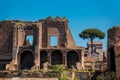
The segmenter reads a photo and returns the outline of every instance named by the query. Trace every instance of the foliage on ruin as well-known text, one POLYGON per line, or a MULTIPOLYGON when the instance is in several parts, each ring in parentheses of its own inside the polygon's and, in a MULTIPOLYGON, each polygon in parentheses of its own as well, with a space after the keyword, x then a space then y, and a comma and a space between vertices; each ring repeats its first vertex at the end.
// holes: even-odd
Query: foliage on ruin
POLYGON ((18 22, 16 22, 15 25, 18 26, 24 26, 26 24, 20 21, 18 22))
POLYGON ((40 26, 42 24, 40 23, 35 23, 36 26, 40 26))
POLYGON ((52 71, 56 71, 60 73, 60 74, 59 78, 58 76, 59 80, 69 80, 69 76, 70 72, 69 71, 65 69, 63 65, 53 65, 52 67, 52 71))
POLYGON ((120 75, 116 75, 116 73, 114 72, 106 72, 104 73, 100 73, 102 74, 98 76, 97 79, 98 80, 120 80, 120 75))

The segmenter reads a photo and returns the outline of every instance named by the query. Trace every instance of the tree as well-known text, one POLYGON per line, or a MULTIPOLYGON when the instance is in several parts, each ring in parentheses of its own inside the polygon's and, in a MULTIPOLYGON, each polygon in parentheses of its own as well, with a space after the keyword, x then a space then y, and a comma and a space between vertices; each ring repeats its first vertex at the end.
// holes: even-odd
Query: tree
POLYGON ((83 30, 79 35, 81 39, 82 37, 84 41, 84 39, 89 39, 91 43, 91 53, 93 56, 93 42, 95 38, 104 39, 105 35, 105 33, 98 29, 94 28, 90 28, 83 30))

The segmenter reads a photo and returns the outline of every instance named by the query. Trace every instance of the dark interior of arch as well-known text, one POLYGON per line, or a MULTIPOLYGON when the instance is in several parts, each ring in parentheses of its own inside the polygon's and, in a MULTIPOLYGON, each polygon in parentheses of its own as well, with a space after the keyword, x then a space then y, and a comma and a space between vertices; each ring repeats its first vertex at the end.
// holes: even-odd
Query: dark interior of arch
POLYGON ((0 64, 0 69, 1 71, 6 69, 6 64, 0 64))
POLYGON ((28 51, 25 51, 21 53, 20 60, 20 69, 31 69, 32 67, 33 65, 34 67, 34 58, 32 52, 28 51))
POLYGON ((109 49, 110 55, 110 71, 114 71, 115 72, 116 71, 115 60, 115 56, 114 47, 113 47, 109 49))
POLYGON ((61 64, 63 64, 63 56, 61 52, 62 51, 57 50, 55 51, 53 51, 52 54, 51 59, 52 57, 51 62, 52 60, 52 65, 61 64))
POLYGON ((67 54, 67 66, 68 68, 72 68, 72 66, 76 67, 76 62, 80 61, 79 60, 79 57, 77 53, 74 51, 69 51, 67 54))
POLYGON ((45 51, 41 51, 40 54, 40 68, 43 68, 43 64, 48 61, 47 58, 47 52, 45 51))

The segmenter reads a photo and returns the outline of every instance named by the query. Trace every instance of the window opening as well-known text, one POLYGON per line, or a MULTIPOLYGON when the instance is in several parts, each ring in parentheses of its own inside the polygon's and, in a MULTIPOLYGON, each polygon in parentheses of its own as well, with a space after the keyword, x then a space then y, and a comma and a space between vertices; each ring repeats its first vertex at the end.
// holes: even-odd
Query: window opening
POLYGON ((27 35, 26 38, 26 45, 33 45, 33 35, 27 35))
POLYGON ((50 46, 58 46, 58 37, 56 36, 50 36, 50 46))

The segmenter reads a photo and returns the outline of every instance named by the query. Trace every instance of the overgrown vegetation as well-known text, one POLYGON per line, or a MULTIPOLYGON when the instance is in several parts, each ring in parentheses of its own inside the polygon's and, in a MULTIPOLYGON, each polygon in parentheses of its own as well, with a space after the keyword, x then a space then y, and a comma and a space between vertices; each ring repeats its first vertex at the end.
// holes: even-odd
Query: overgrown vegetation
POLYGON ((70 75, 69 77, 70 71, 67 70, 63 67, 65 66, 59 65, 54 65, 53 67, 52 65, 52 70, 55 71, 59 72, 61 74, 58 76, 59 80, 69 80, 70 75))
POLYGON ((106 72, 104 73, 100 73, 102 74, 98 76, 97 79, 98 80, 120 80, 120 75, 118 75, 114 72, 106 72))
MULTIPOLYGON (((58 78, 60 80, 71 80, 72 77, 72 80, 79 80, 78 77, 79 73, 83 72, 84 73, 88 73, 88 71, 90 74, 94 72, 89 72, 88 69, 87 71, 81 70, 82 71, 78 71, 75 69, 64 69, 66 68, 62 65, 54 65, 52 66, 46 71, 46 69, 44 72, 44 69, 37 70, 31 69, 33 70, 26 70, 12 71, 4 70, 6 71, 0 71, 0 78, 6 78, 15 77, 28 78, 26 77, 31 78, 44 78, 42 77, 49 78, 47 77, 54 78, 58 78)), ((89 75, 89 79, 91 76, 92 75, 89 75)))
MULTIPOLYGON (((79 73, 84 72, 82 73, 86 73, 90 72, 88 73, 91 74, 86 76, 90 76, 86 78, 89 79, 95 74, 92 72, 86 71, 83 70, 79 71, 71 69, 65 69, 64 66, 60 65, 53 65, 55 66, 51 66, 51 68, 46 71, 42 70, 44 69, 36 70, 24 70, 14 71, 10 71, 4 70, 6 71, 0 71, 0 78, 6 78, 15 77, 28 78, 26 77, 31 78, 43 78, 43 77, 47 78, 51 77, 49 78, 58 78, 60 80, 71 80, 71 78, 74 80, 79 80, 79 75, 78 77, 79 73), (73 74, 77 74, 75 75, 73 77, 73 74)), ((106 75, 102 74, 97 77, 97 80, 103 80, 110 79, 111 80, 120 79, 120 78, 116 78, 116 77, 113 73, 109 75, 107 74, 109 73, 104 74, 106 75), (112 74, 112 79, 111 77, 112 74)))
POLYGON ((18 21, 20 22, 16 22, 15 25, 18 26, 24 26, 25 24, 25 23, 18 21))
POLYGON ((29 70, 20 70, 18 71, 0 71, 0 77, 6 78, 7 77, 42 77, 43 76, 43 72, 41 71, 37 71, 33 70, 35 71, 29 70))
MULTIPOLYGON (((64 68, 64 66, 59 65, 55 65, 51 67, 52 68, 47 71, 45 73, 43 69, 39 70, 24 70, 14 71, 10 71, 4 70, 6 71, 0 71, 0 78, 4 78, 17 77, 24 77, 22 78, 27 77, 36 78, 40 77, 39 78, 45 77, 58 78, 60 80, 70 80, 72 72, 72 70, 68 70, 64 68)), ((75 76, 74 80, 78 80, 77 76, 76 78, 75 76)))

